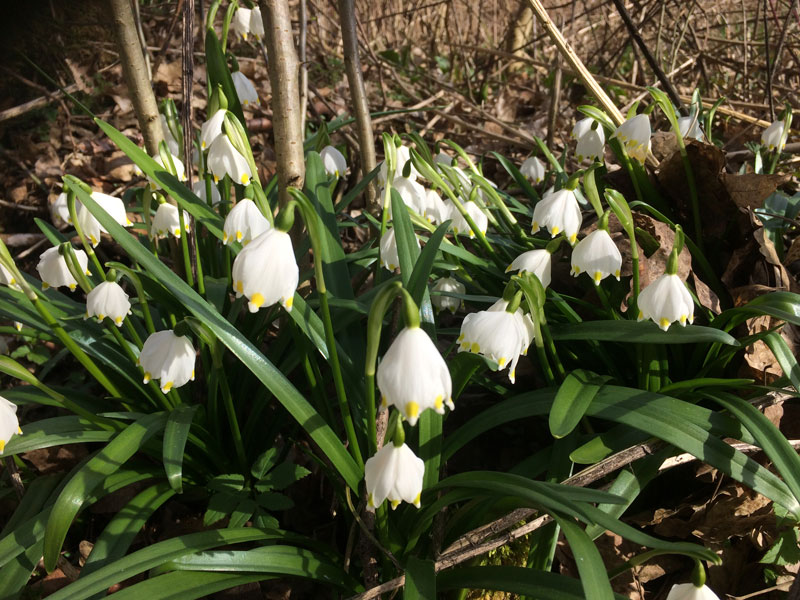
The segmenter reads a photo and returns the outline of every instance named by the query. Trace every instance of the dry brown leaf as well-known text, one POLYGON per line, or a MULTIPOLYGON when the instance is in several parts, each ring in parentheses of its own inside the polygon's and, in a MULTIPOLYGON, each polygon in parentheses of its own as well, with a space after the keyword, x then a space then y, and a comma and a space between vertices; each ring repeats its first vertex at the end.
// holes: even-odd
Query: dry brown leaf
POLYGON ((733 202, 738 206, 744 208, 748 207, 752 209, 762 207, 764 200, 768 197, 781 185, 791 180, 791 175, 744 174, 740 175, 726 174, 722 173, 721 179, 733 202))
POLYGON ((789 249, 786 253, 784 259, 783 264, 788 267, 800 259, 800 238, 795 238, 791 245, 789 249))
MULTIPOLYGON (((647 215, 639 213, 633 213, 634 225, 648 233, 659 242, 660 247, 648 257, 640 250, 639 268, 640 274, 640 286, 644 288, 665 272, 670 252, 674 243, 674 233, 669 226, 647 215)), ((678 275, 684 281, 688 278, 691 268, 691 256, 688 247, 684 246, 679 256, 678 275)))
POLYGON ((754 232, 754 237, 758 244, 760 253, 764 256, 768 263, 774 266, 777 279, 781 280, 777 282, 777 289, 785 289, 795 293, 800 292, 800 287, 793 277, 791 277, 779 258, 773 242, 765 235, 765 230, 762 226, 754 232))
POLYGON ((76 63, 68 58, 65 58, 65 62, 71 73, 74 81, 77 85, 80 91, 91 95, 94 92, 92 79, 85 67, 76 63))

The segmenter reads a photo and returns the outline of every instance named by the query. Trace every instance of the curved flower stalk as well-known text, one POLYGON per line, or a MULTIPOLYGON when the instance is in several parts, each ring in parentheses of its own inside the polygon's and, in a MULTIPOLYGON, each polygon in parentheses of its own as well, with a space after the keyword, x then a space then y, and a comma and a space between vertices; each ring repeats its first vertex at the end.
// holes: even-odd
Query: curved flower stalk
POLYGON ((344 156, 338 149, 331 145, 327 145, 320 151, 320 155, 324 167, 328 175, 337 178, 337 179, 345 175, 348 167, 347 162, 344 156))
POLYGON ((543 288, 547 288, 551 281, 551 274, 552 256, 550 251, 546 249, 536 249, 519 254, 506 269, 506 272, 519 271, 520 274, 526 272, 532 273, 538 278, 541 283, 543 288))
POLYGON ((254 105, 260 105, 260 100, 254 85, 247 76, 246 76, 238 70, 231 73, 231 77, 238 97, 243 107, 248 108, 254 105))
POLYGON ((500 370, 509 367, 509 381, 515 383, 515 370, 519 357, 526 354, 528 348, 534 337, 534 325, 529 316, 525 315, 519 306, 518 300, 510 304, 502 298, 487 310, 468 314, 463 321, 458 341, 459 345, 458 352, 467 351, 482 355, 496 362, 500 370))
POLYGON ((22 433, 17 416, 17 405, 0 396, 0 454, 2 454, 6 445, 13 435, 22 433))
POLYGON ((522 163, 520 167, 520 172, 535 184, 537 185, 543 181, 546 175, 546 167, 537 157, 531 156, 522 163))
POLYGON ((624 147, 628 155, 642 163, 644 163, 650 148, 651 128, 649 118, 646 114, 639 114, 628 119, 616 129, 612 137, 620 140, 624 147))
POLYGON ((176 335, 173 330, 165 330, 151 334, 145 341, 138 359, 138 364, 144 371, 143 383, 147 383, 152 379, 160 379, 160 390, 166 394, 172 389, 182 386, 196 377, 194 368, 196 357, 195 351, 188 337, 181 335, 176 335))
POLYGON ((460 294, 464 294, 466 290, 464 284, 451 277, 441 277, 436 281, 432 287, 432 292, 438 292, 431 295, 431 302, 438 311, 448 309, 454 314, 461 307, 462 303, 461 299, 450 296, 442 295, 441 292, 446 292, 460 294))
POLYGON ((223 227, 223 244, 227 245, 231 241, 241 242, 244 246, 271 228, 269 221, 265 218, 252 200, 245 198, 236 203, 225 219, 223 227))
MULTIPOLYGON (((59 247, 52 247, 42 253, 37 266, 37 271, 42 281, 42 288, 46 289, 49 287, 57 288, 63 286, 67 286, 73 292, 79 284, 68 267, 65 259, 61 252, 59 247)), ((82 271, 89 275, 88 264, 88 256, 82 249, 74 249, 75 256, 82 271)))
POLYGON ((576 245, 572 253, 571 262, 571 273, 576 278, 581 272, 585 272, 591 276, 597 287, 606 276, 613 275, 619 282, 622 260, 621 253, 612 239, 607 228, 608 212, 601 219, 597 229, 589 234, 576 245))
POLYGON ((551 237, 555 237, 561 233, 565 235, 570 244, 574 244, 582 222, 582 216, 580 207, 573 191, 568 189, 563 189, 546 193, 534 208, 532 222, 532 233, 537 233, 542 226, 550 231, 551 237))
MULTIPOLYGON (((127 215, 123 201, 119 198, 107 194, 96 192, 92 192, 90 197, 108 214, 118 223, 125 227, 129 227, 133 225, 127 215)), ((100 238, 102 233, 108 233, 106 229, 100 225, 99 221, 82 205, 81 205, 77 213, 78 224, 83 234, 87 236, 92 246, 95 247, 99 244, 100 238)))
POLYGON ((256 237, 239 253, 234 261, 232 272, 233 286, 237 297, 245 296, 248 300, 248 308, 250 312, 256 312, 262 307, 267 307, 280 302, 287 311, 291 310, 294 296, 299 280, 299 270, 295 257, 291 239, 288 233, 276 227, 269 229, 256 237))
POLYGON ((414 454, 412 450, 404 443, 397 445, 391 441, 365 462, 365 484, 368 496, 368 509, 373 511, 388 498, 394 510, 403 501, 413 504, 419 509, 424 473, 424 462, 414 454))
POLYGON ((384 407, 391 405, 396 407, 411 426, 416 425, 419 415, 425 410, 430 408, 439 414, 444 414, 444 405, 453 410, 451 377, 447 365, 431 339, 418 325, 408 326, 399 333, 385 354, 377 369, 377 385, 381 392, 381 402, 384 407))
POLYGON ((87 295, 87 309, 85 318, 96 317, 101 323, 107 315, 111 319, 117 327, 121 327, 125 316, 131 314, 131 305, 129 301, 129 297, 118 283, 112 280, 108 280, 101 283, 91 290, 87 295))
MULTIPOLYGON (((171 235, 177 239, 181 239, 180 217, 176 206, 167 202, 161 202, 152 221, 150 235, 154 239, 171 235)), ((189 230, 189 218, 187 213, 183 211, 184 228, 187 233, 189 230)))

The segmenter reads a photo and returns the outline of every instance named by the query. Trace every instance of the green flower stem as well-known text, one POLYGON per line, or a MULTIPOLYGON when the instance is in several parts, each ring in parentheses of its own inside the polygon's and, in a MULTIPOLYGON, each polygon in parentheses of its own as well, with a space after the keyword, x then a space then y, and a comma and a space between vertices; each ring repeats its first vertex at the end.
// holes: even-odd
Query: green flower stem
POLYGON ((678 134, 678 146, 689 189, 695 237, 697 241, 697 245, 701 253, 705 254, 703 241, 699 202, 697 191, 696 182, 691 164, 686 149, 683 139, 678 134))
POLYGON ((189 231, 187 233, 183 210, 178 208, 179 226, 181 234, 180 238, 180 242, 183 258, 185 276, 187 283, 190 287, 194 287, 194 278, 192 272, 191 258, 189 254, 188 239, 189 231))
POLYGON ((98 275, 103 279, 105 278, 105 273, 96 255, 93 247, 87 241, 78 222, 77 211, 75 205, 75 192, 70 188, 67 195, 68 208, 70 216, 70 218, 78 236, 88 256, 96 270, 98 275))
POLYGON ((222 396, 225 409, 229 423, 236 453, 240 468, 242 473, 248 473, 247 460, 238 420, 235 409, 231 392, 228 383, 226 375, 220 361, 219 365, 214 367, 217 372, 217 380, 222 396))
MULTIPOLYGON (((138 364, 138 356, 132 351, 128 342, 122 335, 118 328, 110 323, 106 322, 104 327, 109 331, 128 358, 134 365, 138 364)), ((157 399, 156 407, 165 409, 168 411, 172 408, 157 384, 152 378, 147 384, 153 393, 152 397, 157 399)))
MULTIPOLYGON (((301 191, 294 188, 289 188, 289 192, 299 208, 306 225, 314 254, 314 269, 318 295, 331 367, 338 401, 351 453, 359 467, 363 469, 364 463, 354 425, 350 408, 348 402, 338 354, 323 272, 323 252, 322 237, 320 233, 320 219, 312 204, 301 191)), ((293 210, 290 203, 281 211, 293 210)))
POLYGON ((541 329, 535 326, 536 332, 536 339, 534 344, 537 357, 543 372, 547 385, 552 386, 556 384, 556 380, 551 367, 548 361, 544 347, 540 341, 541 333, 541 329))
POLYGON ((375 373, 365 375, 365 383, 368 433, 368 452, 371 457, 377 452, 377 414, 375 392, 375 373))
POLYGON ((493 187, 478 179, 478 184, 490 198, 493 204, 500 212, 501 216, 507 225, 511 230, 516 239, 522 243, 530 246, 530 239, 519 224, 517 220, 510 211, 500 196, 493 187))
POLYGON ((619 320, 620 317, 617 311, 613 309, 611 305, 609 300, 608 295, 601 285, 596 285, 595 289, 599 299, 602 305, 605 309, 612 317, 615 320, 619 320))
POLYGON ((145 225, 145 236, 154 256, 158 257, 158 238, 151 237, 152 223, 151 206, 156 193, 150 188, 149 181, 143 193, 142 206, 142 212, 145 225))
MULTIPOLYGON (((137 273, 129 267, 123 264, 115 262, 110 262, 106 264, 109 268, 113 268, 125 274, 134 286, 145 321, 146 328, 149 334, 155 333, 156 329, 149 308, 147 297, 140 279, 137 273)), ((141 348, 141 341, 136 334, 137 343, 141 348)))
POLYGON ((114 384, 108 379, 104 373, 95 363, 77 344, 68 333, 52 315, 38 296, 34 293, 32 299, 29 295, 29 297, 34 306, 44 320, 46 324, 58 338, 61 342, 89 372, 109 393, 113 398, 121 398, 121 395, 114 384))
POLYGON ((545 320, 543 320, 540 327, 544 340, 545 345, 554 363, 558 377, 558 382, 563 381, 566 376, 566 371, 560 359, 552 336, 545 320))

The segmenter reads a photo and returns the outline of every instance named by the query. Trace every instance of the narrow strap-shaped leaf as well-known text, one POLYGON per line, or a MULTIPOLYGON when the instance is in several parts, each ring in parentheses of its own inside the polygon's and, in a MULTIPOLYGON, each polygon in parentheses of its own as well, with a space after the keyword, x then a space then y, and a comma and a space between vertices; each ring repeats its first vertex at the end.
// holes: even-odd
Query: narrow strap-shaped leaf
POLYGON ((214 593, 249 583, 272 579, 276 576, 269 574, 249 574, 245 575, 233 573, 209 572, 189 572, 177 571, 151 578, 123 589, 114 593, 116 600, 140 600, 150 598, 157 598, 161 600, 193 600, 199 598, 205 598, 214 593))
POLYGON ((9 456, 26 452, 37 449, 73 443, 104 442, 113 438, 117 432, 104 429, 99 429, 97 425, 85 419, 75 416, 64 416, 47 419, 24 425, 23 435, 12 437, 4 450, 4 455, 9 456))
POLYGON ((264 384, 318 445, 351 489, 357 489, 363 474, 337 436, 320 415, 289 381, 261 352, 185 282, 158 260, 104 211, 94 201, 79 185, 70 182, 69 187, 74 190, 82 202, 129 255, 161 282, 184 303, 185 308, 212 330, 217 337, 264 384))
POLYGON ((433 264, 443 239, 449 227, 450 221, 448 220, 439 226, 427 241, 425 246, 420 253, 407 284, 407 289, 418 306, 422 303, 424 294, 433 264))
POLYGON ((562 438, 571 432, 577 425, 583 417, 590 403, 601 387, 609 378, 600 376, 592 372, 581 369, 577 369, 567 375, 555 396, 549 416, 549 426, 551 434, 556 438, 562 438))
POLYGON ((164 434, 162 449, 163 462, 168 481, 173 490, 178 493, 182 493, 182 470, 184 450, 194 415, 198 407, 194 406, 181 405, 172 410, 168 416, 164 434))
POLYGON ((265 530, 254 528, 214 530, 184 535, 151 545, 123 557, 78 580, 49 596, 50 600, 82 600, 119 582, 186 554, 226 545, 273 539, 281 539, 285 537, 285 532, 278 530, 265 530))
MULTIPOLYGON (((488 589, 518 594, 541 600, 587 600, 579 580, 549 572, 537 571, 521 567, 501 566, 483 566, 481 567, 464 567, 443 571, 437 574, 437 588, 440 592, 459 589, 488 589)), ((623 595, 614 594, 614 600, 627 600, 623 595)))
MULTIPOLYGON (((220 42, 214 30, 209 28, 205 36, 205 42, 208 82, 211 92, 220 85, 227 101, 229 110, 235 114, 241 124, 245 126, 246 122, 238 95, 235 89, 220 42)), ((208 119, 214 115, 207 115, 208 119)))
POLYGON ((0 569, 0 598, 8 599, 18 597, 17 595, 27 583, 35 569, 42 555, 43 543, 40 539, 34 544, 1 568, 0 569))
POLYGON ((175 494, 168 484, 162 482, 145 489, 128 502, 123 509, 117 512, 96 540, 81 572, 79 577, 84 578, 103 567, 124 556, 133 541, 154 511, 175 494))
POLYGON ((393 223, 401 276, 404 287, 408 288, 413 269, 420 254, 420 250, 406 206, 398 191, 392 187, 391 194, 392 219, 393 223))
POLYGON ((610 320, 582 322, 577 324, 556 324, 550 325, 551 334, 555 340, 586 340, 609 341, 628 343, 672 344, 707 343, 721 343, 734 346, 740 345, 735 338, 723 331, 709 327, 690 325, 683 327, 676 325, 671 326, 667 331, 662 331, 656 324, 649 321, 621 321, 610 320))
POLYGON ((403 592, 403 600, 427 600, 436 598, 436 577, 433 560, 421 559, 411 556, 406 564, 405 577, 405 584, 403 592))
POLYGON ((530 184, 527 179, 514 164, 505 157, 494 151, 492 153, 497 159, 508 173, 512 176, 515 181, 532 203, 538 202, 540 198, 538 194, 530 184))
POLYGON ((165 413, 156 413, 141 418, 122 431, 104 448, 84 465, 66 484, 56 500, 45 531, 44 548, 44 564, 49 573, 54 569, 69 527, 87 498, 104 478, 117 470, 132 456, 137 452, 147 439, 163 428, 165 423, 165 413))
POLYGON ((778 332, 773 331, 768 333, 762 338, 770 349, 784 373, 788 378, 796 390, 800 391, 800 367, 794 354, 784 339, 778 332))
POLYGON ((8 534, 14 531, 17 525, 34 517, 40 512, 47 502, 51 495, 62 479, 63 474, 53 474, 49 475, 42 475, 35 478, 27 485, 24 496, 0 533, 0 540, 8 534))
POLYGON ((571 519, 562 517, 556 513, 552 515, 563 531, 575 559, 584 591, 585 597, 594 600, 613 600, 614 594, 599 551, 585 531, 571 519))

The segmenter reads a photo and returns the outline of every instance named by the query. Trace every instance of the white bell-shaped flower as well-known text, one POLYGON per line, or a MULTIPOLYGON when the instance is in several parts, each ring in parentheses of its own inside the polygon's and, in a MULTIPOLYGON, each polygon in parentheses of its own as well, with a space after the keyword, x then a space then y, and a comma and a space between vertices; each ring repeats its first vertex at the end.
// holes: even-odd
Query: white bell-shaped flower
POLYGON ((265 32, 260 8, 257 6, 251 10, 250 19, 250 32, 259 42, 264 36, 265 32))
POLYGON ((180 387, 195 378, 194 366, 196 358, 196 354, 189 338, 185 336, 178 336, 171 330, 164 330, 152 334, 145 340, 138 359, 138 363, 144 370, 144 383, 148 383, 152 379, 160 379, 160 388, 164 394, 175 388, 180 387))
POLYGON ((761 144, 766 147, 771 151, 778 149, 778 152, 782 150, 781 140, 784 130, 784 124, 783 120, 778 120, 774 122, 762 132, 761 139, 761 144))
MULTIPOLYGON (((37 271, 43 283, 41 288, 46 289, 49 287, 57 288, 63 286, 67 286, 72 292, 77 288, 77 282, 67 265, 66 260, 61 254, 58 247, 52 247, 42 253, 37 266, 37 271)), ((89 276, 87 253, 80 249, 73 249, 78 263, 82 270, 89 276)))
POLYGON ((0 262, 0 283, 8 286, 13 289, 18 290, 22 290, 18 283, 14 274, 0 262))
POLYGON ((506 272, 517 270, 520 273, 529 272, 536 275, 543 287, 547 288, 551 281, 551 254, 545 249, 535 249, 523 253, 513 260, 511 264, 507 267, 506 272))
MULTIPOLYGON (((164 202, 159 205, 151 224, 150 236, 154 238, 166 237, 168 235, 172 235, 176 238, 181 238, 180 219, 177 206, 164 202)), ((184 226, 185 231, 189 232, 189 215, 183 210, 184 226)))
POLYGON ((535 156, 531 156, 522 163, 520 167, 520 172, 527 178, 537 184, 541 183, 544 179, 546 174, 546 169, 544 164, 535 156))
MULTIPOLYGON (((380 262, 381 266, 392 272, 400 266, 397 246, 395 232, 394 228, 388 228, 381 238, 379 246, 380 254, 380 262)), ((420 247, 419 240, 415 237, 415 241, 418 248, 420 247)))
POLYGON ((245 245, 272 227, 269 222, 252 200, 245 198, 236 203, 226 217, 223 228, 223 244, 227 245, 231 241, 241 242, 245 245))
MULTIPOLYGON (((123 201, 119 198, 110 195, 92 191, 91 196, 94 201, 119 224, 125 227, 129 227, 133 225, 127 215, 123 201)), ((84 234, 89 240, 92 246, 95 247, 99 244, 100 238, 102 233, 109 233, 89 211, 85 206, 81 205, 77 213, 78 224, 84 234)))
POLYGON ((244 75, 241 71, 233 71, 231 75, 235 90, 242 106, 246 108, 253 105, 260 105, 260 100, 255 87, 248 77, 244 75))
POLYGON ((225 109, 220 109, 215 112, 213 116, 201 126, 201 149, 204 150, 210 147, 217 137, 223 134, 223 128, 224 120, 227 110, 225 109))
POLYGON ((403 177, 395 177, 392 184, 402 198, 406 207, 412 210, 422 217, 426 217, 427 209, 427 194, 425 188, 414 180, 403 177))
MULTIPOLYGON (((204 179, 193 182, 192 190, 200 199, 207 203, 208 203, 206 183, 204 179)), ((211 206, 215 206, 221 202, 221 195, 216 185, 212 183, 210 186, 211 192, 211 206)))
POLYGON ((424 473, 424 461, 417 457, 407 445, 396 446, 391 441, 365 462, 365 485, 368 496, 368 509, 373 511, 382 504, 384 500, 388 499, 393 509, 397 507, 401 501, 413 504, 419 509, 424 473))
POLYGON ((421 413, 429 408, 440 414, 444 414, 445 404, 452 410, 454 406, 451 398, 452 386, 450 373, 444 360, 432 340, 425 331, 418 327, 406 327, 397 336, 385 354, 377 369, 376 378, 383 406, 394 405, 411 426, 415 425, 421 413))
POLYGON ((453 166, 454 157, 441 150, 434 156, 434 164, 443 164, 447 166, 453 166))
MULTIPOLYGON (((463 234, 467 234, 470 238, 474 238, 476 234, 468 223, 465 218, 452 201, 449 199, 444 202, 449 212, 449 217, 451 220, 450 230, 456 235, 463 234)), ((485 234, 488 226, 488 218, 473 200, 461 203, 465 210, 470 216, 481 233, 485 234)))
POLYGON ((0 396, 0 455, 4 452, 5 447, 13 435, 18 434, 22 434, 16 413, 17 411, 17 405, 0 396))
POLYGON ((629 156, 643 163, 647 156, 650 147, 651 129, 649 118, 646 114, 639 114, 627 120, 617 128, 611 138, 618 138, 625 148, 629 156))
POLYGON ((719 600, 719 598, 711 589, 704 585, 698 587, 691 583, 686 583, 682 584, 676 584, 672 586, 666 600, 719 600))
MULTIPOLYGON (((50 206, 51 220, 56 224, 56 219, 59 219, 65 223, 72 225, 72 220, 68 208, 67 192, 62 192, 50 206)), ((77 197, 75 200, 75 207, 76 211, 80 211, 81 204, 77 197)))
POLYGON ((125 316, 131 313, 131 305, 129 301, 129 297, 118 283, 111 281, 106 281, 99 284, 88 293, 86 301, 87 305, 86 318, 96 317, 101 323, 105 317, 111 318, 117 327, 121 327, 125 316))
POLYGON ((581 163, 584 159, 599 160, 604 156, 605 135, 602 127, 598 126, 597 128, 588 130, 585 134, 579 137, 575 152, 577 161, 581 163))
POLYGON ((682 137, 695 139, 699 141, 703 141, 703 133, 698 119, 694 119, 694 124, 692 124, 692 118, 688 116, 678 118, 679 131, 682 137))
POLYGON ((450 310, 454 314, 460 307, 462 303, 461 299, 440 294, 443 292, 449 293, 464 294, 466 290, 465 286, 457 280, 451 277, 441 277, 432 285, 431 303, 440 311, 446 309, 450 310))
POLYGON ((614 275, 619 282, 622 258, 619 250, 607 230, 599 228, 589 234, 576 245, 572 253, 571 262, 571 273, 576 277, 582 272, 589 274, 596 286, 600 284, 601 280, 610 275, 614 275))
POLYGON ((324 167, 328 175, 338 178, 342 177, 347 172, 347 163, 343 154, 336 148, 333 146, 329 145, 320 150, 320 155, 324 167))
POLYGON ((249 300, 248 309, 254 313, 263 306, 268 307, 279 301, 287 311, 291 310, 294 296, 299 280, 299 271, 289 234, 274 228, 270 229, 256 237, 237 255, 232 268, 233 285, 237 298, 243 295, 249 300))
POLYGON ((434 224, 439 225, 450 218, 451 213, 449 208, 442 198, 439 193, 432 189, 426 191, 426 218, 434 224))
POLYGON ((639 320, 650 319, 656 323, 662 330, 667 331, 672 322, 678 321, 683 326, 693 322, 694 303, 692 297, 685 284, 677 274, 664 273, 643 290, 638 297, 639 320))
POLYGON ((509 366, 509 380, 515 383, 515 369, 520 355, 525 355, 534 335, 534 327, 531 319, 518 308, 513 314, 506 311, 507 303, 501 299, 487 310, 468 314, 462 323, 459 339, 459 352, 465 351, 480 354, 496 362, 501 370, 509 366))
POLYGON ((241 6, 236 9, 230 24, 230 29, 236 37, 246 41, 251 31, 251 22, 252 10, 241 6))
MULTIPOLYGON (((177 156, 171 153, 172 164, 175 168, 176 176, 179 181, 183 182, 187 180, 185 165, 177 156)), ((168 164, 165 166, 160 154, 158 153, 152 157, 155 162, 166 171, 171 173, 172 171, 168 164)), ((149 185, 152 190, 156 190, 158 186, 154 180, 148 177, 149 185)), ((137 165, 136 170, 137 174, 142 175, 141 171, 137 165)))
POLYGON ((209 148, 207 165, 214 178, 216 183, 227 174, 235 183, 239 183, 245 186, 249 184, 253 175, 247 160, 242 154, 238 152, 225 134, 221 134, 215 139, 209 148))
POLYGON ((582 218, 580 207, 573 191, 564 189, 550 193, 546 193, 534 208, 532 221, 532 233, 538 232, 540 228, 549 229, 552 238, 563 232, 567 238, 570 244, 574 244, 581 226, 582 218))
POLYGON ((579 139, 591 130, 594 122, 594 119, 587 117, 576 121, 576 122, 571 131, 571 135, 575 140, 579 139))
MULTIPOLYGON (((396 168, 392 179, 392 183, 395 178, 402 177, 405 169, 406 163, 410 162, 410 149, 406 146, 402 145, 396 148, 396 168)), ((378 181, 381 186, 385 186, 387 180, 388 168, 384 160, 380 166, 378 177, 378 181)), ((411 162, 408 178, 415 181, 419 177, 419 173, 411 162)))
POLYGON ((176 155, 180 153, 180 149, 178 143, 169 126, 165 115, 161 114, 159 115, 163 134, 168 149, 171 154, 176 155))

